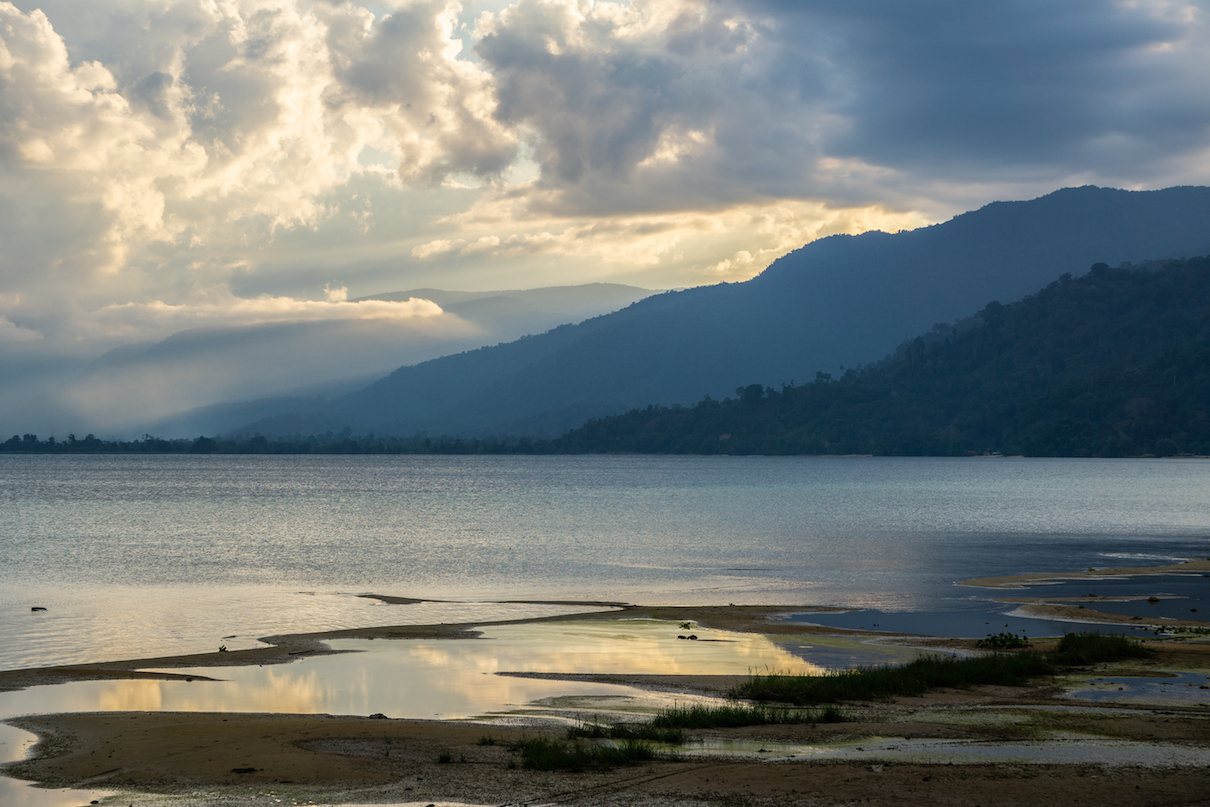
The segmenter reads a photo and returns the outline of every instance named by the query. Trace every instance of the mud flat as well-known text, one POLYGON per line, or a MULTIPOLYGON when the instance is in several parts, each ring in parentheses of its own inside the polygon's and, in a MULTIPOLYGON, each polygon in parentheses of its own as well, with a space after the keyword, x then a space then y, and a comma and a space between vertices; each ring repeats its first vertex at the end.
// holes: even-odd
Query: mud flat
POLYGON ((1022 588, 1028 585, 1052 581, 1079 580, 1083 579, 1094 580, 1109 577, 1198 573, 1210 573, 1210 559, 1193 559, 1173 564, 1154 566, 1130 567, 1110 567, 1091 569, 1085 571, 1032 573, 979 578, 963 581, 959 585, 988 588, 1022 588))
MULTIPOLYGON (((741 674, 519 671, 507 675, 625 687, 625 692, 557 698, 459 720, 422 720, 348 715, 139 710, 35 715, 9 721, 40 737, 31 757, 6 767, 5 773, 47 786, 117 790, 112 804, 168 805, 379 804, 759 805, 861 803, 899 805, 1003 803, 1008 804, 1142 805, 1205 804, 1210 787, 1210 683, 1210 642, 1154 640, 1156 657, 1072 670, 1018 687, 987 686, 842 706, 847 722, 688 730, 685 744, 654 747, 660 756, 642 764, 579 773, 527 769, 514 744, 537 735, 561 740, 576 722, 641 724, 671 703, 720 704, 741 674), (1115 681, 1178 681, 1183 688, 1150 702, 1143 686, 1115 698, 1115 681)), ((837 637, 856 646, 868 642, 973 651, 973 642, 822 629, 776 619, 786 613, 810 610, 783 606, 691 608, 619 606, 609 612, 484 624, 412 626, 271 637, 272 647, 255 650, 0 673, 0 685, 10 689, 66 681, 193 677, 199 685, 208 667, 221 679, 223 666, 282 663, 337 653, 344 640, 411 639, 432 643, 482 638, 506 625, 578 622, 602 627, 623 646, 628 621, 658 619, 669 636, 664 644, 706 653, 744 647, 741 636, 837 637), (690 622, 699 642, 677 640, 682 622, 690 622)))
MULTIPOLYGON (((1181 600, 1185 598, 1161 595, 1088 594, 1077 597, 1048 595, 1047 586, 1061 583, 1082 582, 1092 584, 1132 578, 1176 579, 1185 582, 1192 578, 1210 578, 1210 559, 1196 559, 1160 566, 1096 568, 1085 571, 1058 573, 1038 573, 982 578, 964 581, 959 585, 993 589, 1022 589, 1037 585, 1037 592, 1031 596, 998 598, 998 602, 1018 604, 1015 615, 1085 624, 1092 626, 1126 626, 1156 630, 1163 632, 1207 635, 1210 631, 1210 625, 1199 619, 1138 614, 1116 613, 1097 608, 1114 603, 1146 602, 1156 603, 1166 600, 1181 600)), ((1199 580, 1205 589, 1210 589, 1210 580, 1199 580)))

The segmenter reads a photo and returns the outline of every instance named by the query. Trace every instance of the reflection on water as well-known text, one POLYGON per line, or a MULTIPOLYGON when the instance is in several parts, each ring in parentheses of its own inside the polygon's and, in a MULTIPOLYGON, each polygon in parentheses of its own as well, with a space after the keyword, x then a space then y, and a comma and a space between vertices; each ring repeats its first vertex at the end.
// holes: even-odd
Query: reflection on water
MULTIPOLYGON (((463 718, 529 708, 539 701, 555 709, 575 698, 629 697, 638 693, 627 686, 494 675, 503 671, 660 674, 740 674, 767 669, 818 674, 823 668, 760 635, 695 629, 698 641, 677 639, 684 631, 674 623, 651 620, 618 621, 526 624, 490 627, 479 640, 342 640, 330 642, 334 648, 361 652, 307 658, 283 665, 173 670, 224 679, 219 681, 143 680, 81 682, 0 694, 0 719, 26 714, 89 711, 202 711, 274 713, 381 714, 398 718, 463 718)), ((60 807, 96 798, 73 791, 42 791, 0 776, 0 804, 33 807, 60 807)), ((0 741, 11 759, 20 759, 28 746, 29 734, 4 726, 0 741)))
POLYGON ((421 602, 399 606, 345 592, 300 592, 273 585, 211 587, 183 585, 111 588, 105 592, 104 614, 97 614, 96 590, 92 587, 23 585, 6 593, 0 585, 0 670, 210 652, 225 644, 230 651, 264 646, 257 640, 263 636, 378 626, 496 621, 598 611, 594 607, 492 602, 421 602), (32 612, 31 605, 46 607, 46 611, 32 612))
POLYGON ((173 672, 225 679, 220 681, 144 680, 85 682, 0 694, 0 716, 71 711, 214 711, 352 714, 382 713, 394 718, 462 718, 519 708, 535 700, 568 695, 614 695, 634 692, 622 686, 493 675, 501 671, 662 674, 742 674, 769 669, 818 674, 823 668, 760 635, 730 633, 697 629, 698 641, 676 639, 681 630, 673 623, 650 620, 532 624, 491 627, 477 640, 338 640, 330 643, 333 648, 361 652, 308 658, 284 665, 177 670, 173 672))

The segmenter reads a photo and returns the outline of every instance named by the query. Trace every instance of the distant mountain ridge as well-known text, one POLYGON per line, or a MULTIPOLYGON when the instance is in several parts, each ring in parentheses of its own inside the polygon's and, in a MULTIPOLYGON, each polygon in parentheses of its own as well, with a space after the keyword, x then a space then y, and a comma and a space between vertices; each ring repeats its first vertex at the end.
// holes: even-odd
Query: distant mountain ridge
POLYGON ((167 378, 166 365, 179 373, 210 369, 211 380, 201 386, 214 385, 214 375, 229 381, 234 377, 252 376, 246 388, 257 389, 260 396, 247 401, 200 406, 144 426, 142 430, 172 437, 222 433, 237 425, 290 411, 298 424, 312 417, 319 432, 330 428, 322 413, 330 399, 364 388, 403 362, 410 364, 488 344, 495 344, 613 311, 658 292, 624 284, 593 283, 574 286, 471 292, 424 288, 367 296, 350 301, 427 299, 439 305, 452 321, 448 327, 434 329, 425 323, 409 331, 391 323, 368 321, 297 323, 234 329, 180 332, 157 344, 120 348, 105 359, 106 372, 127 371, 117 382, 124 383, 138 370, 153 378, 167 378), (282 378, 271 384, 274 373, 282 378))
POLYGON ((242 423, 228 421, 233 433, 287 436, 348 427, 355 433, 554 436, 587 420, 649 404, 693 403, 705 395, 721 397, 733 391, 737 377, 772 386, 880 359, 905 339, 983 307, 989 300, 1014 301, 1067 273, 1083 273, 1093 262, 1120 263, 1210 253, 1210 187, 1182 187, 1142 192, 1086 187, 1061 190, 1032 201, 997 202, 938 225, 894 234, 877 232, 820 239, 780 259, 754 280, 657 294, 614 313, 511 342, 406 366, 356 393, 326 401, 286 402, 242 423))
POLYGON ((1125 269, 1099 264, 1081 278, 1065 275, 1037 293, 1009 305, 990 304, 976 315, 904 342, 892 357, 859 371, 850 368, 840 379, 821 377, 808 384, 778 390, 755 384, 736 389, 734 398, 705 400, 692 407, 649 407, 590 422, 542 448, 564 453, 822 454, 955 455, 989 453, 1089 457, 1210 455, 1210 258, 1202 257, 1125 269))

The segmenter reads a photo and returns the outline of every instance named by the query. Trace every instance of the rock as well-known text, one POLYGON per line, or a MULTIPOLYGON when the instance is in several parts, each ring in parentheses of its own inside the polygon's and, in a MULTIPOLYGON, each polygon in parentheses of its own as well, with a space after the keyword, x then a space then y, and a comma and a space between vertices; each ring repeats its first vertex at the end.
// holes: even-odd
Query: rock
POLYGON ((386 715, 382 713, 374 713, 369 716, 369 719, 388 719, 386 715))
POLYGON ((31 607, 31 612, 44 612, 48 610, 46 607, 36 606, 31 607))

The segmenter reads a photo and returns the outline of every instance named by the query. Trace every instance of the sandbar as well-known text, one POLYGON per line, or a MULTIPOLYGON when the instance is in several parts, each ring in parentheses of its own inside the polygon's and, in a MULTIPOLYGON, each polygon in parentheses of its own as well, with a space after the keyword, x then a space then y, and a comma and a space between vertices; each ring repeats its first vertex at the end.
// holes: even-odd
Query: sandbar
POLYGON ((964 586, 991 588, 1022 588, 1028 585, 1049 581, 1096 579, 1107 577, 1200 573, 1210 572, 1210 559, 1192 559, 1177 563, 1158 566, 1128 567, 1110 567, 1091 569, 1085 571, 1030 573, 971 579, 958 583, 964 586))

